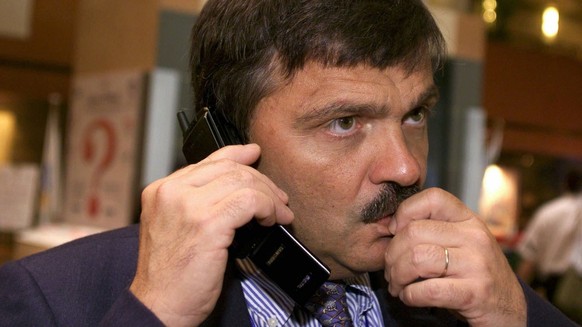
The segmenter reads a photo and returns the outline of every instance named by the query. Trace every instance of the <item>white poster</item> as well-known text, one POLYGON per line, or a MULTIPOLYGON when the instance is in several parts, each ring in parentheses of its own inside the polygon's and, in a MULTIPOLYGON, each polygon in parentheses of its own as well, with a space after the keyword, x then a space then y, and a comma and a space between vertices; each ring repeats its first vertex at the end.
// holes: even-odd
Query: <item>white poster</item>
POLYGON ((144 112, 143 108, 145 73, 139 72, 119 72, 106 74, 78 76, 73 82, 73 88, 67 144, 67 155, 64 215, 65 222, 84 224, 108 228, 123 227, 131 222, 135 207, 135 188, 137 179, 141 128, 144 112))
POLYGON ((23 229, 32 225, 36 208, 40 176, 40 170, 37 164, 21 164, 17 165, 0 165, 0 231, 13 231, 23 229))

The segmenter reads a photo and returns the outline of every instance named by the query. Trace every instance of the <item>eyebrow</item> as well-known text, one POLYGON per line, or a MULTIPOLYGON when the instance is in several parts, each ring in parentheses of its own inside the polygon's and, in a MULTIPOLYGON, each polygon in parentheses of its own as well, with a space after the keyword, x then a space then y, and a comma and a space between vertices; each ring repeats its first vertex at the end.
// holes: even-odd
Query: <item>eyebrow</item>
POLYGON ((324 122, 332 119, 332 118, 353 116, 358 115, 363 115, 376 116, 388 111, 388 108, 367 103, 351 103, 341 99, 340 101, 329 103, 322 107, 316 107, 312 108, 306 113, 297 118, 295 124, 298 126, 304 126, 305 124, 309 124, 313 122, 324 122))
POLYGON ((424 104, 430 103, 431 104, 436 104, 440 98, 440 94, 439 90, 435 84, 430 84, 432 85, 428 88, 416 98, 411 107, 412 108, 416 108, 424 104))
MULTIPOLYGON (((390 111, 386 105, 379 106, 371 103, 351 103, 345 100, 339 100, 336 102, 329 103, 322 107, 313 107, 307 112, 296 119, 295 124, 297 126, 303 126, 310 123, 327 121, 333 118, 361 115, 368 116, 379 116, 390 111)), ((412 110, 428 103, 432 105, 438 101, 440 95, 438 89, 435 84, 432 84, 413 101, 410 107, 412 110)))

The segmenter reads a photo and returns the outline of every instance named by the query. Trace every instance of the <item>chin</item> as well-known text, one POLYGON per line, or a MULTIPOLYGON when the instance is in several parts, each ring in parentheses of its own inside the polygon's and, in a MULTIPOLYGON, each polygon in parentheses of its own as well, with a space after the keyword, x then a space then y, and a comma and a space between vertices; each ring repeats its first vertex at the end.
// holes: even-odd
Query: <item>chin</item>
POLYGON ((379 271, 384 269, 384 257, 383 252, 381 255, 373 257, 369 256, 361 257, 363 256, 354 257, 351 259, 346 258, 343 262, 339 261, 329 264, 331 271, 331 279, 341 279, 353 277, 364 273, 373 272, 379 271))
POLYGON ((380 250, 374 251, 374 248, 371 248, 367 255, 359 258, 357 262, 354 267, 354 270, 362 273, 369 272, 373 272, 377 271, 384 270, 385 266, 385 259, 384 252, 385 246, 380 250))
POLYGON ((383 237, 366 249, 367 253, 362 257, 362 264, 365 268, 367 272, 377 271, 385 269, 385 255, 386 249, 392 238, 383 237))
POLYGON ((383 258, 380 260, 368 263, 365 267, 365 272, 373 272, 383 270, 385 269, 385 263, 383 259, 383 258))
POLYGON ((380 271, 385 269, 385 255, 386 249, 391 240, 391 237, 380 237, 374 236, 373 241, 363 242, 361 240, 357 247, 345 248, 343 254, 345 255, 337 256, 332 256, 331 262, 327 262, 332 272, 332 279, 340 279, 350 277, 364 273, 380 271))

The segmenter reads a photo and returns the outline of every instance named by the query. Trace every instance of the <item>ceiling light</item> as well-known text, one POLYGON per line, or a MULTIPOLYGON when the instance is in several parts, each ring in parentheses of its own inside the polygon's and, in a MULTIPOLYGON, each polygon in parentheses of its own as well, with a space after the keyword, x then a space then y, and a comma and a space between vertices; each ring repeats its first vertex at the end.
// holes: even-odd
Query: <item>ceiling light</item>
POLYGON ((542 32, 546 39, 552 40, 557 36, 559 28, 559 13, 558 9, 552 6, 549 6, 544 10, 542 18, 542 32))

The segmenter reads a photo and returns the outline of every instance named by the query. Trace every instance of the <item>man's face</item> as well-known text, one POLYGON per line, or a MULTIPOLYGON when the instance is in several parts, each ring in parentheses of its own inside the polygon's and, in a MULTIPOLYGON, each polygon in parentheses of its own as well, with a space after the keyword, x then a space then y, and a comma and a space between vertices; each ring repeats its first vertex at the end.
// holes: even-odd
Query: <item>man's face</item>
POLYGON ((384 252, 391 238, 387 227, 396 202, 390 194, 380 197, 387 184, 406 186, 420 186, 424 181, 428 151, 427 128, 427 114, 437 101, 437 94, 429 64, 411 74, 398 67, 380 70, 364 66, 349 68, 327 68, 315 63, 309 63, 286 84, 260 102, 254 113, 250 131, 250 140, 262 146, 262 153, 258 169, 269 177, 289 195, 289 206, 296 216, 291 229, 305 245, 330 267, 333 279, 348 277, 358 273, 383 269, 384 252))

